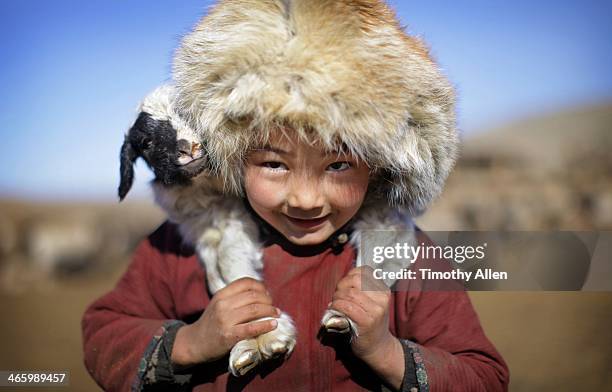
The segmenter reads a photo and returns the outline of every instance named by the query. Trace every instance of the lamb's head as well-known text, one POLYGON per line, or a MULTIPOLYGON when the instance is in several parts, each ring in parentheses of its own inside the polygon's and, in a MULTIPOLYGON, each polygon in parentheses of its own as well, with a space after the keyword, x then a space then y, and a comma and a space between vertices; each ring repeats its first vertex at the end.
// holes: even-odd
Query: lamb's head
POLYGON ((180 186, 189 185, 192 179, 207 169, 208 162, 203 145, 199 141, 196 134, 181 121, 172 109, 172 89, 168 86, 163 86, 151 93, 144 101, 137 119, 126 135, 120 154, 120 166, 121 179, 118 192, 121 200, 126 196, 132 186, 134 174, 133 164, 141 156, 155 174, 155 181, 167 186, 180 186))

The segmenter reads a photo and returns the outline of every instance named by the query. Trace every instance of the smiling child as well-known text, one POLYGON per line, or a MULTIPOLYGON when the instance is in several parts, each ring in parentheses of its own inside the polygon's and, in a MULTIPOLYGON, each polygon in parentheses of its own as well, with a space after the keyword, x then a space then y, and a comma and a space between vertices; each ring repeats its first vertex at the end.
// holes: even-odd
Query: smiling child
POLYGON ((210 160, 227 187, 228 197, 240 197, 257 224, 263 247, 263 281, 239 279, 212 295, 206 285, 206 272, 190 246, 184 243, 175 224, 166 222, 138 246, 129 267, 115 288, 88 307, 83 318, 85 364, 94 379, 106 390, 176 390, 327 391, 381 390, 423 391, 462 390, 503 391, 508 387, 508 369, 502 358, 487 338, 465 291, 426 292, 409 287, 393 291, 372 278, 365 267, 355 267, 356 249, 350 240, 355 219, 365 206, 391 206, 412 230, 411 216, 421 213, 440 192, 456 158, 457 142, 453 89, 439 71, 424 45, 401 29, 392 11, 380 0, 224 0, 214 7, 183 41, 175 57, 173 80, 176 85, 178 114, 200 134, 210 160), (297 332, 297 345, 287 361, 265 363, 240 378, 227 372, 227 354, 236 342, 276 329, 276 318, 281 310, 292 316, 297 332), (359 333, 353 340, 321 335, 321 317, 329 308, 343 313, 354 322, 359 333), (371 283, 377 290, 362 290, 371 283))

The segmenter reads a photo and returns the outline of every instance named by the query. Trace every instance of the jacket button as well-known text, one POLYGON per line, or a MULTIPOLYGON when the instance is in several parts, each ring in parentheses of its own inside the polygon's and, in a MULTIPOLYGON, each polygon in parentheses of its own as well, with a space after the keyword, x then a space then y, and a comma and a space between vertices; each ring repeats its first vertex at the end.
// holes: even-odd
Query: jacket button
POLYGON ((343 234, 338 235, 337 240, 339 244, 343 244, 347 242, 348 240, 348 235, 345 233, 341 233, 343 234))

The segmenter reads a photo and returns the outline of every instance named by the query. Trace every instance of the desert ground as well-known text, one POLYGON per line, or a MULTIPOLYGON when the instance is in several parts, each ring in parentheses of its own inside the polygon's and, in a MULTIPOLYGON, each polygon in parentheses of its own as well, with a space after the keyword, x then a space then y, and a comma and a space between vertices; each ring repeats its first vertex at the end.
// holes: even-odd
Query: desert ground
MULTIPOLYGON (((87 304, 112 288, 125 269, 134 246, 164 220, 163 214, 148 200, 121 203, 59 203, 5 199, 0 201, 0 305, 3 315, 0 325, 0 370, 68 370, 71 374, 71 391, 99 391, 83 367, 80 321, 87 304)), ((465 138, 461 158, 442 196, 417 222, 424 230, 612 230, 612 105, 599 105, 529 119, 465 138)), ((470 296, 488 336, 505 358, 511 370, 511 391, 535 391, 612 390, 612 292, 560 292, 504 291, 500 292, 471 292, 470 296)))

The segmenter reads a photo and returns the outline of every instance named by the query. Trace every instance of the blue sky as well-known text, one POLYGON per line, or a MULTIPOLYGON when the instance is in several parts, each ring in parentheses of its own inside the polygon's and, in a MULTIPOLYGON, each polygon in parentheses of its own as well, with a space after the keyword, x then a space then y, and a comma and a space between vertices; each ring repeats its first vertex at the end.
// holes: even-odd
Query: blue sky
MULTIPOLYGON (((105 0, 36 2, 24 0, 19 2, 1 2, 0 9, 3 21, 0 25, 0 134, 0 196, 24 197, 39 199, 115 199, 118 182, 118 154, 124 133, 133 121, 137 104, 145 94, 170 77, 171 56, 180 39, 205 13, 211 1, 184 1, 105 0)), ((612 1, 437 1, 418 2, 390 0, 409 32, 423 37, 459 93, 458 118, 462 133, 476 132, 515 119, 574 106, 612 100, 612 23, 612 1)), ((147 182, 152 177, 141 162, 137 171, 136 187, 128 197, 148 197, 147 182)))

